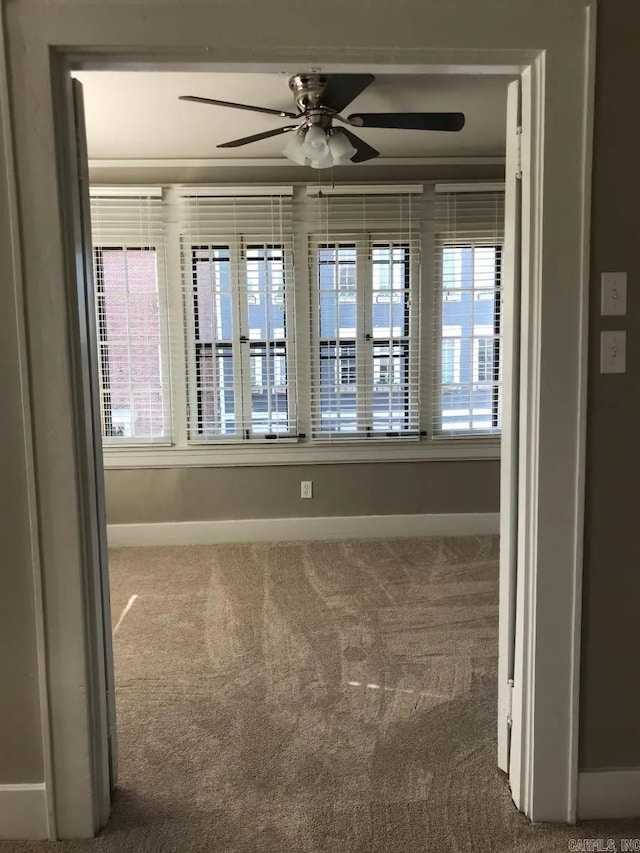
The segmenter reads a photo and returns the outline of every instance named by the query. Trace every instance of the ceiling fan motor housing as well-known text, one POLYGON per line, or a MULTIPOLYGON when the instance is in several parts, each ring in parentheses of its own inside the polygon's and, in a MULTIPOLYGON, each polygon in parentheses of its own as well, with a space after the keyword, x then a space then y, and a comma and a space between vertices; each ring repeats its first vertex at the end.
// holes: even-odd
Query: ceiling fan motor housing
POLYGON ((305 114, 309 124, 317 124, 323 127, 330 127, 332 118, 336 111, 321 105, 320 101, 328 81, 328 75, 312 74, 293 75, 289 81, 289 87, 293 93, 296 104, 300 112, 305 114))

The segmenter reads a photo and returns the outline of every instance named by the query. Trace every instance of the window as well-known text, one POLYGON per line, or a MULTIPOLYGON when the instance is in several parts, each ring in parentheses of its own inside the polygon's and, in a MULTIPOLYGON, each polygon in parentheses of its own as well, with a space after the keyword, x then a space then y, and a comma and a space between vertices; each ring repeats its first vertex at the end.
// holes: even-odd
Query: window
POLYGON ((187 313, 189 424, 189 441, 194 442, 249 440, 267 440, 296 437, 293 337, 290 331, 287 289, 290 272, 290 226, 284 225, 291 208, 288 198, 251 197, 186 197, 183 201, 184 230, 183 243, 187 313), (229 231, 225 239, 195 242, 196 237, 213 236, 214 230, 229 231))
POLYGON ((436 238, 435 264, 436 300, 437 307, 434 340, 437 344, 436 361, 441 366, 434 385, 434 415, 433 430, 435 435, 498 434, 500 430, 501 391, 500 340, 500 295, 503 227, 503 193, 494 191, 485 193, 443 191, 441 195, 436 192, 436 219, 439 229, 436 238))
POLYGON ((415 340, 410 339, 417 293, 412 292, 410 244, 379 241, 372 235, 367 243, 323 243, 316 248, 316 307, 318 370, 313 430, 316 436, 397 437, 413 431, 417 435, 417 373, 415 340), (348 278, 340 273, 345 267, 351 271, 348 278), (345 286, 350 299, 344 298, 345 286))
POLYGON ((193 387, 197 407, 195 425, 197 435, 236 435, 236 392, 234 378, 234 362, 237 358, 237 349, 234 345, 234 291, 231 278, 231 254, 229 246, 210 246, 191 247, 193 286, 192 294, 193 322, 193 352, 195 373, 193 387))
POLYGON ((247 247, 244 259, 236 257, 230 246, 192 246, 194 358, 195 362, 194 388, 197 404, 193 438, 251 438, 290 433, 290 410, 287 376, 287 342, 285 305, 280 296, 284 289, 283 246, 268 245, 247 247), (240 272, 236 278, 231 275, 234 268, 240 272))
POLYGON ((456 252, 454 247, 444 246, 442 250, 442 302, 460 302, 462 298, 461 284, 462 280, 461 258, 460 254, 456 252))
POLYGON ((357 336, 356 245, 351 243, 338 244, 324 244, 317 248, 318 305, 319 339, 318 343, 319 361, 319 414, 321 431, 350 432, 354 433, 358 431, 357 366, 357 336))
POLYGON ((246 251, 246 272, 248 303, 254 305, 260 305, 263 300, 268 300, 273 305, 284 305, 284 250, 282 245, 268 245, 256 246, 250 245, 246 251))
POLYGON ((381 187, 343 187, 321 188, 307 187, 306 219, 309 224, 311 265, 310 277, 313 362, 310 373, 311 409, 311 437, 315 440, 383 440, 420 437, 419 422, 419 231, 417 226, 422 210, 422 187, 406 187, 400 192, 381 187))
POLYGON ((442 332, 442 349, 441 372, 441 379, 442 385, 460 385, 460 377, 461 345, 461 326, 444 326, 442 332))
POLYGON ((339 381, 341 385, 355 385, 357 380, 355 352, 355 345, 350 350, 346 348, 344 356, 339 360, 340 372, 340 377, 339 381))
POLYGON ((236 459, 231 445, 245 445, 244 458, 297 458, 292 447, 270 457, 266 445, 314 445, 313 460, 321 459, 326 442, 393 443, 445 437, 499 435, 501 412, 501 291, 503 192, 484 184, 480 192, 437 184, 433 197, 420 186, 380 187, 240 187, 92 188, 92 215, 103 444, 116 448, 131 444, 161 444, 176 447, 178 464, 195 447, 192 457, 236 459), (433 236, 433 266, 421 267, 421 240, 433 236))
POLYGON ((407 254, 408 246, 396 245, 398 246, 374 245, 372 249, 372 278, 375 304, 390 303, 397 303, 401 302, 403 292, 408 289, 408 275, 409 271, 407 254))
POLYGON ((480 326, 474 328, 473 376, 473 382, 477 384, 490 383, 494 381, 494 358, 497 348, 491 328, 487 332, 487 327, 480 326))
POLYGON ((161 269, 163 260, 159 197, 91 197, 94 250, 94 275, 102 433, 106 444, 162 441, 168 439, 170 430, 167 414, 168 395, 165 390, 165 322, 161 289, 161 269))
POLYGON ((340 302, 356 303, 356 269, 355 246, 353 247, 344 247, 339 253, 336 262, 336 266, 338 282, 337 283, 340 302))

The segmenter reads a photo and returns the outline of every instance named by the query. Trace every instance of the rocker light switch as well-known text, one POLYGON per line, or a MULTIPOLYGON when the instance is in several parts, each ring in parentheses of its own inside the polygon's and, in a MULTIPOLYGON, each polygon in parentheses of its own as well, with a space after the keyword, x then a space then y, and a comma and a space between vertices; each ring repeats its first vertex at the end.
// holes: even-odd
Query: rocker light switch
POLYGON ((603 374, 620 374, 626 372, 626 331, 601 331, 601 368, 600 372, 603 374))
POLYGON ((619 316, 627 314, 627 272, 613 273, 603 273, 601 279, 601 316, 619 316))

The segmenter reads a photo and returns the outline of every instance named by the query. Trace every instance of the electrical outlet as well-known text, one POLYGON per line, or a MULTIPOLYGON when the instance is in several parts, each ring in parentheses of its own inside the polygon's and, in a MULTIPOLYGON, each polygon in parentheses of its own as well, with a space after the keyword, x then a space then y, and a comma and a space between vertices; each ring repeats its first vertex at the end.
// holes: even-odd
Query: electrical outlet
POLYGON ((601 359, 600 372, 609 374, 614 373, 626 373, 626 331, 601 331, 601 359))
POLYGON ((312 481, 301 481, 301 499, 311 499, 313 496, 312 481))

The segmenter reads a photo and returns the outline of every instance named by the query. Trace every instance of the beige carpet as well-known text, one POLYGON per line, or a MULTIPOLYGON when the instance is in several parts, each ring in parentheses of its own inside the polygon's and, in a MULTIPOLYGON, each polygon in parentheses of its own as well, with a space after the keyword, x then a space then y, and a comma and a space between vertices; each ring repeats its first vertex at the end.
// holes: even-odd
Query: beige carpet
POLYGON ((496 538, 465 538, 116 550, 111 555, 112 602, 115 625, 133 595, 137 596, 115 634, 120 756, 120 779, 111 821, 101 837, 93 842, 0 844, 1 851, 105 851, 243 853, 433 853, 567 851, 570 838, 640 837, 640 822, 588 824, 579 828, 531 826, 512 806, 504 778, 495 769, 498 555, 496 538))

